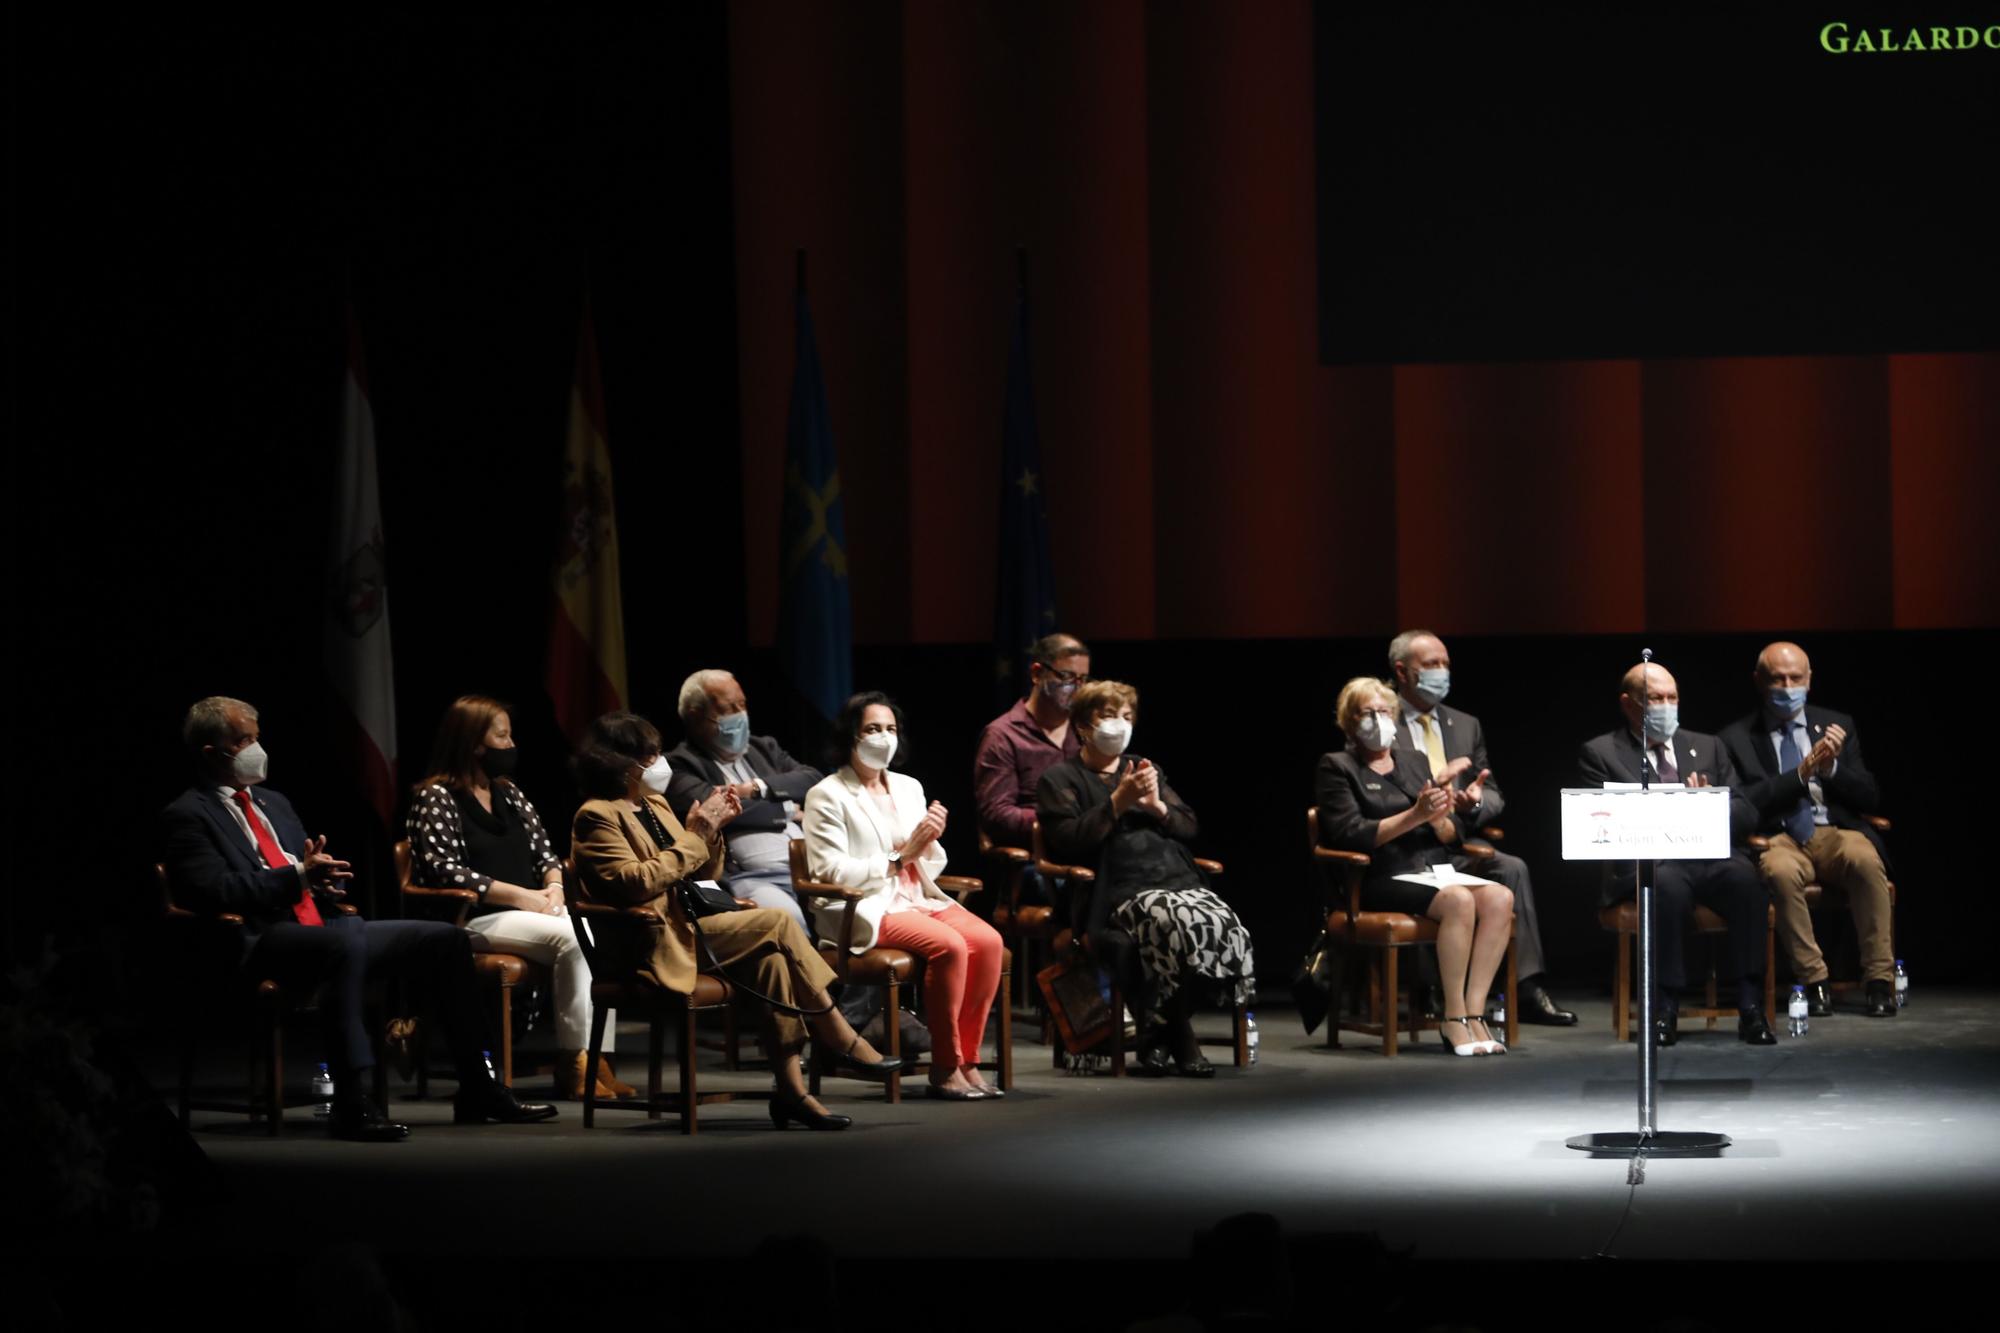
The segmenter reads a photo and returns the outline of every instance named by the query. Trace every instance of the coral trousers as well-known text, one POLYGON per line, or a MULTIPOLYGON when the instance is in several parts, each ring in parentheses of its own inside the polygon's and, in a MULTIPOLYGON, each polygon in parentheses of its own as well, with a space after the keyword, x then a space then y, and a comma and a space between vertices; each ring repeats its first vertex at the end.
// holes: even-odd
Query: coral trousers
POLYGON ((915 910, 893 911, 880 919, 876 946, 905 949, 926 959, 923 996, 926 1022, 931 1034, 933 1067, 946 1071, 978 1063, 980 1046, 997 989, 1003 948, 1001 937, 990 926, 962 907, 954 905, 935 915, 915 910))

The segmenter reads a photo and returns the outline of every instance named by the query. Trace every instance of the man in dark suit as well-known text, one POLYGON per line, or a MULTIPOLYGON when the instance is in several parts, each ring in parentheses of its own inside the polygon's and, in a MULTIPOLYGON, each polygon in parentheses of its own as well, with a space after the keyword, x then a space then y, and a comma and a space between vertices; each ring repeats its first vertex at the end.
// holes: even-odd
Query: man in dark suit
POLYGON ((339 1138, 389 1142, 407 1137, 408 1127, 388 1120, 362 1093, 376 1060, 363 1021, 363 992, 370 975, 403 976, 428 996, 446 1035, 459 1078, 453 1116, 461 1121, 521 1122, 554 1118, 555 1107, 521 1102, 493 1079, 481 1054, 486 1043, 468 935, 458 927, 431 921, 364 922, 341 906, 349 864, 327 854, 324 837, 309 838, 289 800, 261 786, 268 770, 256 709, 240 700, 213 696, 190 707, 182 732, 201 779, 163 811, 164 862, 176 900, 193 910, 241 915, 245 932, 244 972, 308 993, 317 987, 324 1052, 336 1082, 332 1129, 339 1138))
POLYGON ((1805 986, 1811 1014, 1831 1014, 1827 965, 1815 938, 1803 893, 1815 881, 1845 896, 1856 926, 1867 1014, 1879 1017, 1894 1016, 1891 904, 1885 855, 1878 834, 1861 815, 1877 808, 1880 791, 1863 758, 1852 718, 1806 703, 1811 677, 1810 659, 1797 644, 1782 641, 1767 645, 1759 655, 1753 677, 1762 700, 1758 709, 1724 729, 1720 735, 1744 781, 1743 793, 1757 809, 1770 847, 1761 854, 1759 869, 1776 903, 1778 936, 1790 960, 1794 979, 1805 986))
MULTIPOLYGON (((1625 725, 1585 743, 1579 758, 1582 786, 1640 782, 1643 768, 1651 782, 1730 788, 1731 856, 1712 860, 1663 860, 1654 863, 1658 989, 1654 997, 1656 1040, 1667 1046, 1677 1041, 1677 992, 1686 982, 1683 935, 1695 905, 1705 906, 1728 922, 1730 955, 1736 971, 1740 1038, 1750 1044, 1771 1045, 1776 1039, 1762 1010, 1763 975, 1769 902, 1744 842, 1755 827, 1756 810, 1743 794, 1728 752, 1717 738, 1679 728, 1677 682, 1662 666, 1635 666, 1624 676, 1618 701, 1625 725)), ((1605 905, 1636 896, 1634 868, 1623 862, 1607 862, 1604 895, 1605 905)))
POLYGON ((737 898, 787 912, 803 928, 810 929, 791 886, 788 843, 802 835, 798 824, 806 793, 824 777, 819 771, 792 758, 772 737, 751 735, 745 693, 731 672, 707 668, 691 674, 681 686, 677 705, 686 739, 666 756, 673 770, 666 793, 670 806, 678 813, 706 798, 718 786, 732 787, 743 809, 724 829, 728 857, 723 870, 737 898))
MULTIPOLYGON (((1506 806, 1499 784, 1491 776, 1482 728, 1477 717, 1442 705, 1450 687, 1450 656, 1440 638, 1426 630, 1415 629, 1398 633, 1389 646, 1389 665, 1401 703, 1401 721, 1394 744, 1427 763, 1434 781, 1453 786, 1454 811, 1469 828, 1479 829, 1497 820, 1506 806)), ((1521 858, 1496 850, 1492 859, 1475 858, 1462 852, 1451 857, 1454 868, 1499 882, 1511 890, 1515 907, 1519 1018, 1525 1022, 1567 1026, 1577 1023, 1576 1014, 1561 1007, 1546 988, 1544 957, 1530 872, 1521 858)), ((1490 848, 1490 843, 1474 838, 1467 844, 1490 848)))

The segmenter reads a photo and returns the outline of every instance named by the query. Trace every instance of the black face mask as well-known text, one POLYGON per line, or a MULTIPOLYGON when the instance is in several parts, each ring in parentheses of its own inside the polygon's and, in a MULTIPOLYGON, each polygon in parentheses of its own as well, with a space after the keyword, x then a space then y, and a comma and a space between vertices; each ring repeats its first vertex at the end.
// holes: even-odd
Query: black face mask
POLYGON ((490 748, 477 758, 480 766, 490 779, 512 779, 517 769, 519 752, 517 746, 503 749, 490 748))

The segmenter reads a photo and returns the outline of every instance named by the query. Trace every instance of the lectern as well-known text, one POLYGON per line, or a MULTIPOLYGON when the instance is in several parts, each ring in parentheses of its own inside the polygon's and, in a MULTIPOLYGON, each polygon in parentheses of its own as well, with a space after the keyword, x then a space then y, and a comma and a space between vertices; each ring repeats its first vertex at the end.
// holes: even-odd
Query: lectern
POLYGON ((1660 860, 1725 858, 1731 854, 1728 788, 1669 785, 1565 789, 1561 792, 1562 848, 1564 860, 1635 861, 1639 916, 1639 1001, 1637 1131, 1581 1134, 1566 1140, 1568 1148, 1621 1156, 1709 1153, 1730 1146, 1729 1137, 1717 1133, 1660 1131, 1655 1124, 1656 1056, 1654 1010, 1656 913, 1653 880, 1653 866, 1660 860))

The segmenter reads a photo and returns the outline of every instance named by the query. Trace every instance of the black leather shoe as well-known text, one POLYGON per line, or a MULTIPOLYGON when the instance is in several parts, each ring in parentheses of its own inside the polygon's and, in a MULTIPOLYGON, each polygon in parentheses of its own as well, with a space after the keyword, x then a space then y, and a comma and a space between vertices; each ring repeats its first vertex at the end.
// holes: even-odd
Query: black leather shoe
POLYGON ((885 1056, 874 1062, 864 1061, 852 1055, 853 1045, 861 1041, 858 1035, 847 1051, 828 1057, 827 1064, 834 1068, 844 1068, 871 1078, 883 1079, 904 1069, 906 1063, 903 1056, 885 1056))
POLYGON ((793 1100, 774 1093, 769 1104, 769 1112, 774 1128, 783 1129, 793 1122, 815 1131, 838 1131, 847 1129, 852 1123, 851 1116, 814 1111, 802 1100, 793 1100))
POLYGON ((407 1125, 389 1120, 366 1098, 337 1101, 330 1119, 330 1131, 333 1137, 357 1142, 392 1142, 406 1139, 410 1131, 407 1125))
POLYGON ((1520 1021, 1532 1024, 1559 1026, 1572 1026, 1578 1022, 1576 1013, 1561 1008, 1552 997, 1540 984, 1531 982, 1519 985, 1517 997, 1520 1021))
POLYGON ((1677 1011, 1670 1010, 1654 1019, 1654 1034, 1656 1045, 1663 1047, 1670 1047, 1676 1045, 1678 1040, 1677 1011))
POLYGON ((559 1113, 554 1104, 522 1102, 510 1089, 501 1084, 489 1082, 462 1089, 454 1096, 453 1121, 457 1124, 494 1122, 512 1124, 541 1122, 555 1119, 559 1113))
POLYGON ((1809 1017, 1829 1017, 1833 1012, 1830 986, 1825 980, 1820 982, 1804 983, 1804 993, 1807 1000, 1809 1017))
POLYGON ((1765 1046, 1777 1044, 1777 1039, 1760 1008, 1750 1008, 1739 1011, 1738 1038, 1746 1044, 1765 1046))
POLYGON ((1865 1014, 1870 1017, 1893 1017, 1897 1014, 1892 983, 1880 981, 1869 981, 1865 989, 1865 1014))
POLYGON ((1207 1079, 1215 1077, 1216 1071, 1215 1065, 1198 1052, 1190 1060, 1174 1059, 1174 1071, 1179 1076, 1188 1078, 1207 1079))

